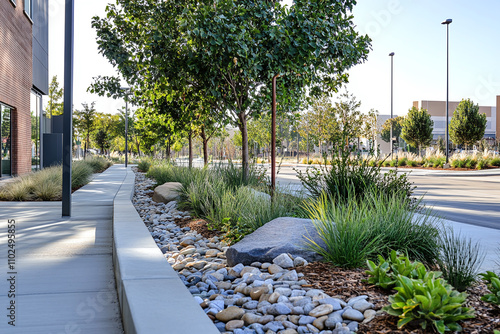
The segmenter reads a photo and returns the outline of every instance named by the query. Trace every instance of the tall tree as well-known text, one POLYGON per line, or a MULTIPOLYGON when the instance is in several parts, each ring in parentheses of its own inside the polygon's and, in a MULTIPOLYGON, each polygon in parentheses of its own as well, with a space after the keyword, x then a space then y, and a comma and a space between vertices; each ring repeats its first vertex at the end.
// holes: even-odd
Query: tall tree
POLYGON ((119 130, 120 121, 118 115, 106 114, 102 113, 98 113, 95 118, 95 122, 94 131, 92 132, 92 136, 94 141, 101 150, 101 153, 104 154, 110 149, 113 139, 122 134, 119 130))
POLYGON ((387 119, 382 126, 382 129, 380 133, 382 138, 385 142, 389 142, 390 140, 391 125, 392 123, 392 132, 393 138, 396 138, 395 144, 398 145, 402 130, 403 124, 405 118, 403 116, 399 116, 391 119, 387 119))
POLYGON ((82 103, 83 109, 74 111, 74 126, 75 130, 85 138, 84 154, 84 158, 86 157, 86 153, 88 148, 90 144, 90 137, 95 128, 95 119, 96 117, 95 102, 92 102, 90 106, 86 103, 82 103))
POLYGON ((373 145, 376 139, 379 132, 379 127, 377 121, 379 114, 378 110, 372 109, 367 114, 363 116, 363 125, 362 136, 368 140, 369 150, 371 152, 375 151, 373 145))
POLYGON ((280 80, 286 89, 280 89, 280 100, 292 100, 291 96, 305 94, 305 87, 309 86, 313 95, 317 95, 321 92, 336 90, 340 84, 347 81, 346 71, 353 66, 365 60, 370 46, 370 39, 366 36, 360 36, 354 29, 351 12, 355 1, 296 1, 287 9, 279 1, 233 1, 221 0, 201 4, 193 2, 190 13, 184 17, 185 32, 193 42, 193 49, 196 53, 196 61, 210 70, 215 94, 226 102, 233 120, 242 133, 242 161, 245 171, 248 167, 248 142, 247 123, 249 119, 263 111, 263 104, 270 105, 271 79, 276 75, 281 75, 280 80))
POLYGON ((418 149, 420 156, 422 148, 429 146, 433 138, 432 132, 434 123, 432 120, 430 115, 426 109, 417 109, 416 107, 412 107, 404 119, 402 123, 402 128, 401 137, 410 145, 418 149))
MULTIPOLYGON (((334 91, 347 80, 347 70, 366 59, 371 43, 367 36, 361 36, 355 31, 351 13, 355 0, 338 1, 330 0, 296 1, 287 9, 278 1, 233 0, 171 1, 141 0, 117 0, 119 6, 109 5, 106 18, 94 18, 93 25, 97 29, 99 50, 116 67, 123 78, 147 99, 154 99, 165 96, 170 100, 182 100, 187 90, 194 90, 199 96, 210 96, 223 103, 235 125, 242 131, 242 159, 244 170, 248 171, 248 142, 247 123, 249 119, 269 109, 271 78, 280 74, 279 102, 301 100, 292 98, 305 94, 307 86, 313 95, 323 91, 334 91)), ((187 104, 183 103, 180 112, 186 114, 187 104)), ((110 88, 101 79, 97 86, 110 88)), ((105 81, 115 83, 119 82, 105 77, 105 81)))
POLYGON ((462 100, 454 111, 450 124, 450 139, 457 145, 465 145, 467 149, 470 146, 481 140, 484 136, 487 122, 485 113, 479 113, 479 106, 469 99, 462 99, 462 100))
POLYGON ((61 100, 63 96, 63 88, 60 88, 57 80, 57 76, 53 76, 49 86, 49 93, 48 98, 49 98, 47 106, 45 111, 48 117, 62 115, 63 113, 63 101, 61 100))

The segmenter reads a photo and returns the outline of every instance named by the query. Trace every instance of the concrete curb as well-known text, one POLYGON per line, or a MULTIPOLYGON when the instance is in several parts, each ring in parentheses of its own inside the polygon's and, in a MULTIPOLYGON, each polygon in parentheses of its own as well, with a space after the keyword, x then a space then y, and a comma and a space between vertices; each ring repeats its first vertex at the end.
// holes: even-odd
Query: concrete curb
POLYGON ((206 315, 166 260, 154 241, 132 203, 134 189, 135 175, 128 166, 126 176, 114 200, 113 207, 113 261, 119 301, 122 317, 124 330, 126 334, 184 333, 188 334, 197 333, 216 334, 220 333, 213 323, 206 315))

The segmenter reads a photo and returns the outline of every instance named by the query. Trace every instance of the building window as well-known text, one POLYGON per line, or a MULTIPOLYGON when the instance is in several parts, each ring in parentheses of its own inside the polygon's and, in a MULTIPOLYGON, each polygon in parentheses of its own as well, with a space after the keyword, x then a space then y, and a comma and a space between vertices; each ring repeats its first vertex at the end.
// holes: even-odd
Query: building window
POLYGON ((10 0, 10 2, 14 5, 12 6, 16 7, 16 1, 14 0, 10 0))
POLYGON ((11 109, 4 105, 0 104, 0 131, 1 145, 0 154, 1 158, 0 163, 0 175, 11 175, 11 109))
POLYGON ((31 140, 32 146, 31 153, 31 165, 33 170, 39 170, 41 165, 41 160, 40 162, 41 154, 41 138, 40 134, 42 128, 41 123, 43 123, 43 119, 41 119, 42 109, 42 96, 33 90, 31 93, 31 140))
POLYGON ((27 15, 31 20, 32 18, 32 0, 24 0, 24 10, 27 15))

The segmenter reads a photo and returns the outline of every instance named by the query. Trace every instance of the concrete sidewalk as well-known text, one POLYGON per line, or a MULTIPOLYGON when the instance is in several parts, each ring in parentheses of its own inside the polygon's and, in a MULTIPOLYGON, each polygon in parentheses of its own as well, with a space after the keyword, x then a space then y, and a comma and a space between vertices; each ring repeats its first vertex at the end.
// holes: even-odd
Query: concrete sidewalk
POLYGON ((75 192, 72 199, 72 218, 61 218, 61 202, 0 202, 0 333, 97 333, 110 334, 123 332, 120 311, 118 304, 112 258, 112 226, 113 200, 126 175, 125 167, 117 165, 111 167, 102 174, 97 174, 92 182, 75 192), (9 220, 15 220, 15 263, 13 268, 9 268, 8 263, 9 250, 7 225, 9 220), (14 319, 7 316, 14 313, 6 308, 15 302, 15 327, 7 323, 14 319), (9 291, 15 290, 15 299, 9 291), (16 278, 11 283, 7 280, 12 277, 16 278))

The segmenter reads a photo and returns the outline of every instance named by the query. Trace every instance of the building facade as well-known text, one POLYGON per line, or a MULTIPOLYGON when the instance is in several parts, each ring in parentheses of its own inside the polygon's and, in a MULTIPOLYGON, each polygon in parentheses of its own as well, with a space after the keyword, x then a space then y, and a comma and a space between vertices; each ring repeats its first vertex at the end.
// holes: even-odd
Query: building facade
POLYGON ((32 171, 32 162, 39 163, 40 151, 40 128, 43 111, 41 96, 48 94, 48 0, 0 0, 0 103, 1 119, 1 175, 21 175, 32 171))
MULTIPOLYGON (((436 140, 440 137, 445 139, 446 129, 446 101, 423 101, 419 102, 414 100, 413 107, 427 109, 434 123, 433 135, 433 139, 436 140)), ((497 113, 500 107, 500 96, 496 96, 496 106, 479 106, 479 112, 486 114, 487 122, 484 138, 490 140, 496 140, 500 134, 500 118, 497 113)), ((449 122, 450 122, 454 111, 460 102, 450 101, 448 111, 449 122)))

